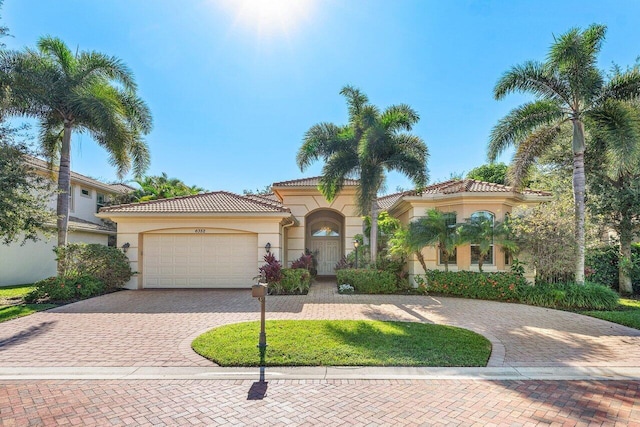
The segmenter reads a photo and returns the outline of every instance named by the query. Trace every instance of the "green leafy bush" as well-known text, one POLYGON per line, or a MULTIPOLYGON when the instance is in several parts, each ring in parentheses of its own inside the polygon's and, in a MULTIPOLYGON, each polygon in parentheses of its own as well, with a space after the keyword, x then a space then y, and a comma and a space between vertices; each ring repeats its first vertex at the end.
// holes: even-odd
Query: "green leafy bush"
POLYGON ((518 288, 522 286, 527 286, 526 281, 522 276, 511 273, 484 273, 467 271, 449 272, 437 270, 429 270, 424 276, 415 276, 415 279, 419 286, 428 292, 466 297, 466 298, 496 300, 501 301, 518 301, 518 288))
POLYGON ((553 308, 595 310, 614 310, 618 305, 619 297, 617 293, 607 286, 588 282, 583 285, 577 285, 572 283, 537 284, 534 286, 524 286, 520 288, 520 301, 527 304, 553 308))
POLYGON ((312 277, 309 271, 305 268, 283 268, 281 271, 281 279, 277 286, 272 287, 277 293, 284 294, 307 294, 310 287, 312 277))
POLYGON ((87 244, 78 243, 74 244, 69 244, 65 247, 59 247, 55 250, 59 260, 62 260, 63 276, 65 279, 74 278, 87 275, 92 276, 104 284, 104 292, 110 292, 122 288, 129 280, 133 274, 130 267, 128 259, 125 254, 117 248, 98 244, 87 244))
POLYGON ((53 302, 65 302, 92 297, 100 294, 105 291, 104 283, 92 276, 88 275, 67 278, 51 277, 35 283, 34 288, 25 298, 25 302, 30 303, 34 303, 40 300, 47 300, 53 302))
MULTIPOLYGON (((587 248, 585 256, 585 275, 589 281, 606 285, 615 290, 619 288, 619 275, 618 264, 619 254, 618 247, 611 245, 606 245, 593 248, 587 248)), ((640 294, 640 245, 634 244, 632 247, 632 261, 631 276, 634 294, 640 294)))
POLYGON ((398 289, 396 283, 396 277, 392 272, 379 270, 365 269, 341 269, 336 272, 337 282, 338 286, 345 284, 350 284, 356 293, 375 294, 384 294, 396 292, 398 289))

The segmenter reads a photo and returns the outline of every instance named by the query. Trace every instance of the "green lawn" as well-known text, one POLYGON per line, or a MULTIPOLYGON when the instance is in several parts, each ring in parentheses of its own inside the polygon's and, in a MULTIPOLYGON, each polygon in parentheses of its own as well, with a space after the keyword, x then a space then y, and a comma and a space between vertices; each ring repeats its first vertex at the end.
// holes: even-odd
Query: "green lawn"
MULTIPOLYGON (((265 361, 268 366, 486 366, 491 352, 491 344, 487 339, 471 331, 449 326, 404 322, 361 321, 345 320, 339 321, 310 320, 306 321, 266 321, 267 345, 265 361)), ((196 352, 222 366, 260 366, 258 346, 259 322, 248 322, 223 326, 207 332, 194 340, 192 346, 196 352)))
POLYGON ((640 300, 627 299, 621 298, 620 300, 620 304, 617 310, 607 311, 593 311, 581 312, 584 314, 594 317, 620 324, 631 327, 636 329, 640 329, 640 300))
POLYGON ((3 301, 20 300, 34 288, 32 284, 28 284, 24 285, 17 285, 4 287, 0 287, 0 304, 3 304, 3 301))
POLYGON ((18 305, 0 307, 0 322, 1 322, 28 315, 32 314, 38 311, 43 311, 57 306, 53 304, 22 304, 18 305))

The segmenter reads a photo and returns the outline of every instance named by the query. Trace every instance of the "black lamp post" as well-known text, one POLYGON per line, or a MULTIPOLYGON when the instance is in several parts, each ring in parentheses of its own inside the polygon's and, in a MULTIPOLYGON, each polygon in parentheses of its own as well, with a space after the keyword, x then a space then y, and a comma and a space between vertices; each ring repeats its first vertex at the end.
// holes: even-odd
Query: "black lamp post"
POLYGON ((359 243, 357 239, 355 239, 354 238, 353 243, 355 250, 355 267, 357 270, 358 266, 358 249, 359 243))

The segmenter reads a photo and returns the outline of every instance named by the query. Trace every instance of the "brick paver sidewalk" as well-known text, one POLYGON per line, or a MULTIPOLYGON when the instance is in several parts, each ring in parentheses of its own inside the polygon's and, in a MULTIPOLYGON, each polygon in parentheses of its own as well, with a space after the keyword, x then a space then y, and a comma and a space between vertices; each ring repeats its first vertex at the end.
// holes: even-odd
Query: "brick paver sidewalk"
MULTIPOLYGON (((640 426, 640 394, 638 381, 507 381, 447 380, 270 380, 267 385, 246 380, 86 380, 3 380, 0 384, 0 425, 316 425, 635 425, 640 426)), ((258 305, 247 290, 169 290, 165 291, 124 291, 58 308, 0 324, 0 372, 10 367, 77 367, 148 367, 213 366, 210 362, 196 355, 190 348, 191 340, 201 333, 218 325, 258 319, 258 305)), ((640 367, 640 331, 576 314, 514 304, 421 296, 400 296, 338 295, 332 287, 321 283, 307 296, 269 297, 267 305, 269 319, 371 319, 442 323, 464 327, 481 333, 491 340, 493 349, 490 365, 498 367, 554 366, 559 367, 640 367)))

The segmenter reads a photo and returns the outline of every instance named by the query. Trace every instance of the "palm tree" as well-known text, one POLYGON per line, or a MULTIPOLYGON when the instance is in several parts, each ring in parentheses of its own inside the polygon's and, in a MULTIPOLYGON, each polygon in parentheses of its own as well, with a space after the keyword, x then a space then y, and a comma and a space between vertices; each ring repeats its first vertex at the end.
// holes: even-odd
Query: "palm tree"
POLYGON ((467 219, 460 227, 461 241, 475 245, 478 249, 478 268, 481 273, 484 261, 496 244, 501 246, 504 252, 515 252, 517 248, 516 244, 510 237, 508 225, 502 221, 494 221, 493 218, 486 215, 477 215, 467 219))
POLYGON ((421 252, 422 248, 429 246, 435 246, 440 253, 445 266, 445 271, 448 271, 449 256, 453 255, 456 248, 464 242, 463 238, 459 231, 459 225, 450 223, 453 216, 449 213, 444 213, 435 209, 428 209, 424 217, 419 218, 409 223, 407 239, 408 243, 407 247, 418 254, 418 259, 426 272, 426 267, 421 252))
POLYGON ((494 96, 498 100, 513 92, 531 93, 537 98, 514 109, 493 128, 488 147, 488 157, 492 161, 509 146, 515 146, 516 150, 512 167, 511 179, 515 185, 520 186, 530 165, 543 153, 549 149, 560 135, 564 125, 571 124, 573 131, 572 143, 573 153, 573 181, 577 250, 575 270, 576 283, 584 283, 585 217, 585 173, 584 168, 585 142, 585 127, 596 127, 606 118, 615 117, 616 113, 610 100, 629 99, 640 95, 640 72, 634 70, 617 75, 606 81, 597 67, 596 60, 605 36, 606 26, 593 24, 583 31, 575 28, 556 38, 550 48, 547 61, 542 63, 532 61, 513 67, 502 76, 494 88, 494 96))
MULTIPOLYGON (((337 125, 330 123, 320 123, 313 126, 307 131, 297 155, 297 163, 302 172, 317 159, 323 159, 324 163, 319 185, 319 189, 328 201, 333 201, 343 187, 345 178, 355 178, 359 180, 356 199, 359 214, 377 218, 377 194, 383 188, 386 171, 398 171, 409 177, 418 188, 424 186, 428 179, 426 165, 428 154, 427 147, 421 138, 408 133, 419 120, 418 114, 406 104, 394 105, 381 112, 376 106, 370 104, 367 97, 359 90, 350 86, 345 86, 340 93, 346 98, 349 112, 349 122, 345 125, 337 125)), ((373 263, 377 260, 377 221, 372 221, 370 237, 371 257, 373 263)))
POLYGON ((140 178, 134 180, 141 188, 133 193, 133 197, 138 201, 144 201, 168 198, 198 194, 205 191, 204 189, 196 186, 189 186, 177 178, 169 178, 167 174, 163 172, 160 176, 147 176, 140 178))
POLYGON ((149 164, 149 150, 141 135, 150 133, 152 121, 149 109, 136 93, 136 85, 131 72, 119 59, 96 52, 83 51, 75 54, 58 38, 44 37, 38 41, 38 51, 27 49, 21 52, 3 52, 0 58, 3 72, 0 76, 1 87, 10 91, 10 104, 7 109, 8 115, 33 117, 39 121, 40 132, 39 141, 42 149, 52 164, 59 162, 57 209, 58 248, 66 246, 68 226, 70 181, 70 157, 71 137, 74 132, 88 133, 109 155, 109 162, 117 168, 118 175, 122 177, 133 167, 135 175, 140 176, 149 164))

